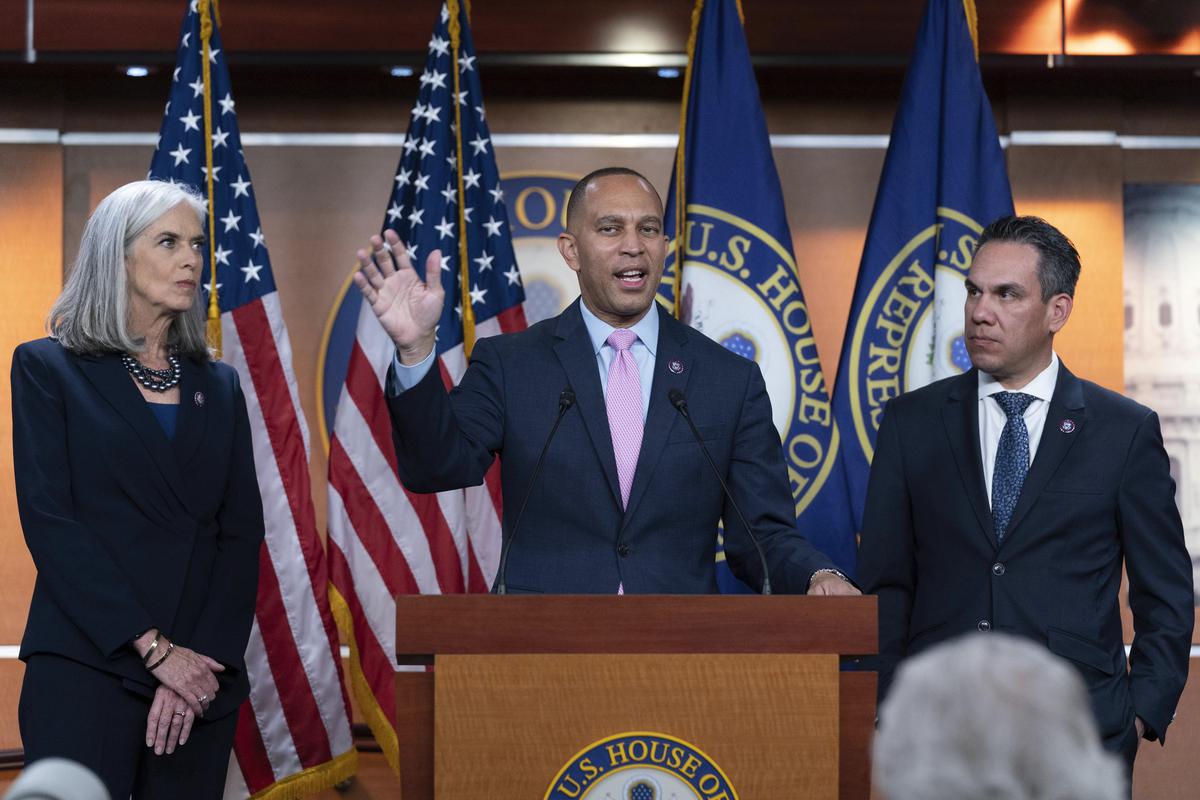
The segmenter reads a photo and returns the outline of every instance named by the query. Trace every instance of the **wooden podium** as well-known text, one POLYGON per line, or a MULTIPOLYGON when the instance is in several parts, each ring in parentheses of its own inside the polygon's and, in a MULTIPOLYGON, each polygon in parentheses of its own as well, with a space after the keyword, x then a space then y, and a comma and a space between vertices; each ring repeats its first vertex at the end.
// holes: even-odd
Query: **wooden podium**
POLYGON ((869 747, 875 712, 875 673, 839 671, 839 658, 877 653, 876 599, 872 597, 738 596, 453 595, 396 597, 396 648, 400 665, 433 665, 433 671, 403 671, 396 674, 397 727, 403 800, 541 800, 569 761, 605 738, 632 731, 659 732, 693 745, 722 769, 741 800, 782 800, 786 798, 837 798, 869 800, 869 747))

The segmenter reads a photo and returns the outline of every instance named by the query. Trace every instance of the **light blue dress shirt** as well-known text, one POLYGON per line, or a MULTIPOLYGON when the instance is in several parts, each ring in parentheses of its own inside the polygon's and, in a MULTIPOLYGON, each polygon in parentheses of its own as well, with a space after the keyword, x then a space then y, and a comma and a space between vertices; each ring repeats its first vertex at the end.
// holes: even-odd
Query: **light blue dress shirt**
MULTIPOLYGON (((654 303, 649 312, 630 329, 638 336, 631 348, 631 352, 638 367, 642 400, 643 422, 647 416, 653 379, 659 333, 659 316, 654 303)), ((607 397, 607 380, 610 367, 616 355, 616 350, 606 343, 608 338, 616 328, 607 324, 594 315, 581 300, 580 307, 584 323, 596 355, 602 390, 607 397)))
MULTIPOLYGON (((657 309, 652 305, 647 314, 630 329, 638 336, 631 348, 631 352, 638 367, 641 386, 643 421, 647 416, 653 379, 660 323, 657 309)), ((580 308, 584 323, 596 357, 602 389, 606 394, 608 371, 617 351, 607 344, 607 339, 615 329, 595 316, 581 300, 580 308)), ((412 366, 402 365, 397 354, 393 358, 393 379, 387 387, 389 396, 395 396, 413 387, 427 374, 434 362, 434 351, 423 360, 412 366)))

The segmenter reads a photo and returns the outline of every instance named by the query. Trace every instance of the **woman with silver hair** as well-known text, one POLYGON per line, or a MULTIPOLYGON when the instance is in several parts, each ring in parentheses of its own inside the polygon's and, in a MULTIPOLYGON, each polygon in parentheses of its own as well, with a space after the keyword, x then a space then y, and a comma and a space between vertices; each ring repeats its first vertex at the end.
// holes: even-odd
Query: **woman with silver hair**
POLYGON ((1073 668, 1031 641, 998 633, 968 635, 938 646, 903 662, 882 709, 873 749, 875 783, 889 800, 1120 800, 1129 796, 1124 766, 1117 756, 1103 749, 1085 686, 1073 668))
POLYGON ((86 224, 77 261, 49 315, 50 337, 22 344, 13 353, 12 380, 15 479, 23 532, 38 573, 20 653, 26 664, 18 718, 27 762, 54 756, 72 759, 97 772, 113 797, 220 798, 239 707, 248 694, 244 654, 254 612, 263 521, 245 402, 235 369, 213 361, 206 345, 201 280, 205 209, 201 197, 170 183, 142 181, 124 185, 102 200, 86 224))

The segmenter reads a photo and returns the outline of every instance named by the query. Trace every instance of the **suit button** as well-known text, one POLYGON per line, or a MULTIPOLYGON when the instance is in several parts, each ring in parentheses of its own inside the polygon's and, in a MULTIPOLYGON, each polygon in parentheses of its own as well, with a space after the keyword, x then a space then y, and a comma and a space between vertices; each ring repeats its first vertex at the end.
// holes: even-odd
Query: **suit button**
POLYGON ((990 631, 991 627, 991 623, 987 620, 982 620, 977 623, 977 629, 982 632, 990 631))
POLYGON ((627 557, 631 554, 631 549, 628 544, 621 543, 618 548, 618 552, 621 557, 627 557))
POLYGON ((1001 576, 1005 574, 1006 568, 1004 564, 998 562, 993 564, 991 569, 992 573, 996 576, 1001 576))

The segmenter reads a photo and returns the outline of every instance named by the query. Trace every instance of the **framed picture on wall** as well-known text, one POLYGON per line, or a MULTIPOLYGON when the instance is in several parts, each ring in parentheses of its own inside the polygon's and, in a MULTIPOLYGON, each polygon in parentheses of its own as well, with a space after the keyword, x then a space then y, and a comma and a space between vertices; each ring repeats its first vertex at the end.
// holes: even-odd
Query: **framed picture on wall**
POLYGON ((1189 550, 1200 586, 1200 184, 1139 183, 1124 186, 1124 339, 1126 395, 1158 411, 1189 550))

